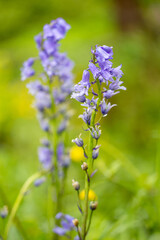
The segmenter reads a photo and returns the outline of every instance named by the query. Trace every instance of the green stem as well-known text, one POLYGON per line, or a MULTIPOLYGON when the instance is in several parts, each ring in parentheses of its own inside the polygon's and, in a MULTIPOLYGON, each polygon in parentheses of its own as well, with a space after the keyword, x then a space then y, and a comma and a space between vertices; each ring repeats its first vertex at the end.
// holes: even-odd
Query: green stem
MULTIPOLYGON (((16 215, 14 221, 15 223, 17 228, 25 240, 28 240, 29 239, 19 219, 16 215)), ((11 207, 10 202, 9 202, 7 197, 4 191, 1 182, 0 185, 0 195, 2 200, 5 205, 7 205, 9 211, 10 213, 11 207)))
MULTIPOLYGON (((49 235, 49 239, 51 239, 53 226, 53 222, 51 221, 52 217, 53 208, 52 195, 53 188, 52 184, 49 184, 48 188, 47 191, 48 189, 47 200, 47 207, 46 205, 47 211, 48 227, 49 234, 47 235, 49 235)), ((51 175, 50 177, 52 177, 51 175)))
POLYGON ((82 215, 83 213, 81 202, 79 196, 79 191, 77 191, 78 204, 78 206, 81 210, 82 215))
MULTIPOLYGON (((92 172, 92 164, 93 166, 92 162, 93 160, 92 158, 93 142, 93 138, 90 132, 89 133, 89 138, 88 153, 88 176, 87 174, 86 172, 85 179, 85 195, 84 212, 82 226, 82 240, 85 240, 86 234, 86 229, 88 214, 88 197, 90 186, 90 181, 88 181, 88 177, 89 174, 89 177, 92 172)), ((90 126, 94 126, 96 114, 96 111, 94 110, 91 117, 91 122, 90 126)))
MULTIPOLYGON (((85 196, 84 207, 84 211, 82 225, 82 240, 85 240, 87 233, 86 229, 88 214, 88 196, 90 188, 90 176, 93 170, 93 160, 92 156, 93 148, 93 138, 90 132, 89 131, 89 136, 88 153, 88 161, 87 159, 88 167, 88 174, 86 174, 85 179, 85 196), (89 175, 89 178, 88 177, 89 175)), ((99 81, 98 79, 96 80, 98 91, 98 95, 97 108, 92 113, 91 118, 90 127, 95 127, 95 120, 97 111, 96 110, 98 110, 102 97, 101 90, 101 86, 99 81)), ((93 53, 93 62, 95 65, 95 56, 93 53)))
MULTIPOLYGON (((91 175, 92 171, 92 163, 93 159, 92 158, 93 144, 93 138, 90 132, 89 133, 89 138, 88 153, 88 162, 87 160, 88 164, 88 172, 89 176, 91 175)), ((91 121, 90 126, 93 127, 95 123, 96 111, 94 110, 91 117, 91 121)))
POLYGON ((45 172, 39 172, 37 173, 36 173, 29 177, 23 185, 14 203, 13 207, 9 216, 8 221, 5 228, 4 233, 4 240, 7 240, 8 234, 13 221, 15 217, 17 211, 22 201, 25 194, 29 187, 37 178, 41 177, 44 173, 45 172))
MULTIPOLYGON (((56 204, 55 211, 55 215, 60 211, 61 207, 61 201, 60 184, 60 180, 58 174, 59 174, 58 171, 57 153, 58 139, 58 135, 56 131, 57 128, 55 127, 57 126, 56 119, 54 119, 53 124, 53 138, 54 136, 53 143, 54 159, 53 158, 54 164, 54 173, 53 171, 55 182, 56 199, 56 201, 55 206, 56 204)), ((59 236, 57 234, 53 233, 53 240, 58 240, 59 238, 59 236)), ((57 225, 59 221, 60 220, 55 219, 55 225, 57 225)))
POLYGON ((89 221, 88 226, 86 233, 88 233, 90 228, 92 218, 93 212, 93 210, 91 210, 89 221))
MULTIPOLYGON (((53 145, 54 157, 53 155, 54 170, 53 175, 55 182, 56 200, 55 206, 56 204, 55 211, 55 216, 60 210, 61 212, 61 204, 62 206, 61 199, 62 194, 61 189, 61 185, 59 177, 58 161, 57 158, 57 148, 59 139, 57 138, 59 137, 57 131, 57 122, 55 118, 53 119, 52 120, 52 127, 53 145)), ((53 115, 55 112, 55 107, 54 100, 52 92, 52 83, 50 79, 48 79, 50 95, 51 97, 52 105, 51 107, 53 115)), ((53 240, 58 240, 59 238, 59 236, 57 234, 53 233, 53 240)), ((55 219, 55 225, 58 225, 59 221, 60 220, 55 219)))
MULTIPOLYGON (((82 240, 85 240, 85 238, 87 234, 86 228, 88 215, 88 197, 90 186, 90 182, 88 178, 89 175, 90 178, 90 176, 93 171, 93 160, 92 156, 93 146, 93 138, 90 132, 89 134, 89 138, 88 153, 88 177, 87 174, 86 173, 85 182, 85 198, 84 213, 82 227, 82 240)), ((98 110, 101 100, 102 96, 101 95, 101 86, 99 80, 97 79, 96 81, 98 90, 98 94, 97 109, 98 110)), ((91 119, 90 127, 94 127, 95 126, 96 110, 94 110, 92 114, 91 119)), ((93 56, 93 60, 95 63, 94 54, 93 56)))
POLYGON ((82 240, 85 240, 86 234, 86 229, 88 214, 88 195, 90 187, 90 183, 88 182, 88 178, 86 173, 85 180, 85 196, 84 211, 83 217, 82 228, 82 240))
POLYGON ((80 240, 82 240, 81 235, 80 229, 81 228, 77 227, 77 232, 80 240))
POLYGON ((102 100, 102 96, 101 89, 100 81, 98 79, 96 80, 98 91, 98 95, 97 108, 98 110, 101 100, 102 100))

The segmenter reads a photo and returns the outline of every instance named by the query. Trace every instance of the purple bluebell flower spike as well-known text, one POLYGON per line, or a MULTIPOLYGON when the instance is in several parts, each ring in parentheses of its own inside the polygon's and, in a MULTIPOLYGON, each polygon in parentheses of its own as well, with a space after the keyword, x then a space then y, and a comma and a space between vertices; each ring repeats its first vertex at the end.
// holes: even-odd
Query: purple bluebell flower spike
MULTIPOLYGON (((25 61, 21 70, 22 81, 26 80, 34 76, 38 79, 30 81, 27 85, 30 94, 34 96, 35 99, 34 106, 37 110, 37 116, 41 127, 43 131, 53 134, 53 121, 56 115, 57 110, 61 116, 61 121, 57 129, 57 133, 61 134, 67 129, 68 123, 68 117, 66 118, 67 109, 67 105, 66 101, 68 97, 72 92, 73 78, 72 70, 74 65, 72 61, 67 57, 66 53, 60 53, 59 50, 60 44, 60 40, 64 38, 67 32, 70 28, 70 25, 63 20, 65 19, 59 18, 50 23, 45 25, 42 32, 35 37, 35 41, 39 52, 39 57, 35 58, 30 58, 26 61, 25 61), (33 68, 35 61, 38 62, 39 61, 43 68, 42 74, 37 73, 33 68), (56 83, 54 87, 55 77, 59 79, 58 84, 56 83), (61 110, 62 106, 66 110, 62 112, 61 110)), ((40 147, 38 152, 39 154, 39 159, 44 169, 51 168, 53 164, 52 157, 53 153, 52 144, 48 145, 50 146, 40 147)))
MULTIPOLYGON (((24 63, 21 69, 21 77, 22 81, 27 81, 28 78, 27 87, 29 89, 29 93, 34 97, 34 106, 37 111, 37 116, 41 129, 44 131, 47 138, 41 140, 41 145, 38 149, 38 153, 39 161, 41 165, 42 171, 52 174, 52 178, 56 189, 56 195, 55 199, 57 199, 55 212, 55 216, 61 209, 61 200, 63 189, 65 179, 66 171, 70 164, 70 160, 69 153, 65 139, 64 133, 67 129, 70 116, 68 100, 73 88, 73 75, 72 70, 74 65, 72 61, 68 58, 66 53, 59 52, 60 44, 60 40, 64 38, 67 32, 70 28, 70 26, 63 18, 57 18, 44 26, 42 32, 35 36, 35 40, 38 51, 38 57, 30 58, 26 61, 24 63), (34 70, 35 62, 39 64, 42 71, 38 72, 34 70)), ((54 230, 55 234, 64 235, 70 226, 71 228, 71 220, 67 215, 63 215, 63 220, 61 220, 62 228, 57 226, 54 230)), ((35 186, 40 186, 43 182, 45 178, 39 178, 34 183, 35 186)), ((54 224, 57 225, 57 218, 54 224)), ((84 77, 87 82, 86 75, 85 77, 84 77)))
MULTIPOLYGON (((116 104, 111 104, 110 100, 113 96, 118 94, 122 90, 127 90, 122 84, 124 83, 120 80, 123 74, 121 69, 121 65, 115 68, 113 68, 111 60, 113 59, 113 51, 112 47, 104 46, 96 46, 94 50, 91 50, 93 57, 90 61, 87 69, 83 71, 82 80, 74 86, 73 92, 71 97, 78 101, 84 109, 84 113, 79 116, 87 126, 87 131, 89 131, 88 151, 83 147, 84 143, 82 137, 81 139, 75 138, 72 142, 76 143, 77 146, 82 147, 84 151, 84 155, 87 156, 86 162, 84 162, 87 167, 85 170, 85 205, 84 203, 82 226, 81 230, 80 235, 77 236, 77 239, 85 240, 89 230, 92 217, 93 210, 97 209, 97 202, 92 204, 93 206, 90 208, 91 212, 89 222, 87 227, 88 212, 89 210, 88 195, 92 178, 96 171, 93 170, 94 160, 98 158, 99 154, 100 145, 97 144, 101 135, 100 125, 100 121, 103 117, 107 116, 109 112, 116 104)), ((82 164, 82 170, 84 170, 84 164, 82 164)))

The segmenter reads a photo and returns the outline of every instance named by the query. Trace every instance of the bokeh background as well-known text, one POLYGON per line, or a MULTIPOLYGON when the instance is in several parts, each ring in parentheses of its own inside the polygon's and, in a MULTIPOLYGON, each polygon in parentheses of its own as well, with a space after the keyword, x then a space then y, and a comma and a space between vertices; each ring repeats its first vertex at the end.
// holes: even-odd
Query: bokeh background
MULTIPOLYGON (((95 177, 92 187, 98 197, 99 205, 97 212, 95 212, 89 239, 95 240, 99 239, 110 240, 156 240, 160 239, 160 200, 159 189, 160 159, 160 79, 160 6, 159 1, 147 0, 61 0, 57 1, 53 0, 38 1, 34 0, 21 1, 17 0, 1 0, 0 5, 0 208, 4 205, 12 206, 22 184, 29 176, 38 170, 39 166, 37 154, 37 148, 39 144, 39 139, 42 134, 34 110, 31 106, 33 99, 28 94, 24 83, 20 81, 20 71, 23 61, 30 57, 38 55, 34 40, 34 36, 42 30, 43 25, 58 17, 63 17, 72 27, 62 44, 61 50, 68 52, 69 57, 75 62, 74 72, 75 76, 75 82, 81 80, 82 71, 88 67, 88 62, 91 57, 90 49, 97 44, 113 46, 114 54, 114 66, 122 65, 122 69, 124 73, 123 80, 127 90, 113 97, 112 102, 118 104, 102 122, 101 151, 95 166, 99 169, 95 177)), ((47 182, 36 190, 33 186, 25 198, 17 213, 28 239, 49 239, 47 217, 47 182)), ((77 177, 83 189, 83 175, 80 169, 80 163, 76 157, 72 156, 72 163, 69 171, 66 194, 64 201, 66 206, 65 212, 77 217, 79 216, 76 204, 76 196, 71 186, 71 179, 77 177)), ((71 140, 82 132, 82 121, 77 117, 83 111, 73 99, 71 104, 74 111, 69 134, 71 140)), ((19 240, 24 239, 22 234, 17 231, 14 223, 9 234, 9 240, 19 240)), ((0 219, 0 231, 2 231, 7 220, 0 219)))

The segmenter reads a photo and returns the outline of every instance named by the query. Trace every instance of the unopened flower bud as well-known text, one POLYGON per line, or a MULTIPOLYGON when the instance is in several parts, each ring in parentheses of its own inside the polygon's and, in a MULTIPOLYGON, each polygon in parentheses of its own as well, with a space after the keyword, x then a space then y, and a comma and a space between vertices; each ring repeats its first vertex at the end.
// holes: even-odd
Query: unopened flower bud
POLYGON ((96 210, 97 206, 98 206, 98 202, 97 201, 95 202, 91 202, 90 204, 90 208, 92 211, 96 210))
POLYGON ((72 185, 77 192, 80 188, 80 185, 78 181, 76 181, 72 180, 72 185))
POLYGON ((88 168, 88 164, 86 162, 82 162, 84 163, 81 165, 82 170, 86 171, 88 168))
POLYGON ((101 130, 98 128, 101 126, 95 126, 95 128, 92 127, 91 129, 91 133, 92 137, 96 139, 97 140, 100 138, 101 134, 101 130))
POLYGON ((50 145, 50 143, 48 139, 43 138, 42 140, 41 138, 41 144, 47 147, 51 146, 50 145))
POLYGON ((60 124, 58 128, 57 133, 60 134, 67 128, 67 125, 68 123, 66 119, 64 119, 60 124))
POLYGON ((46 181, 46 177, 42 177, 37 179, 34 181, 35 188, 36 187, 38 187, 46 181))
POLYGON ((6 206, 2 206, 4 207, 0 210, 0 214, 1 218, 6 218, 6 217, 8 214, 8 207, 6 206))
POLYGON ((99 154, 99 147, 101 146, 98 146, 94 148, 92 153, 92 157, 93 159, 97 159, 97 158, 99 154))
POLYGON ((79 135, 79 138, 76 138, 71 141, 73 142, 79 147, 83 147, 84 144, 82 138, 81 139, 79 135))
POLYGON ((78 219, 73 219, 72 221, 75 227, 78 227, 79 223, 78 219))

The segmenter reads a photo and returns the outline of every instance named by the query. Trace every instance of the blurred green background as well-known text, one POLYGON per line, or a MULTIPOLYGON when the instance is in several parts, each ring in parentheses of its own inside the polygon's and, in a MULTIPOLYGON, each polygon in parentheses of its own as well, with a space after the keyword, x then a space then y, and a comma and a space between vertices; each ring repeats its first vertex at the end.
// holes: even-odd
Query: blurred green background
MULTIPOLYGON (((122 69, 124 73, 123 80, 127 90, 113 97, 112 102, 119 106, 112 109, 109 115, 102 122, 101 150, 99 159, 96 163, 99 170, 95 177, 92 188, 98 196, 99 206, 97 212, 95 212, 90 234, 88 239, 121 240, 160 240, 160 196, 159 192, 160 156, 160 110, 160 83, 159 79, 160 73, 160 6, 159 1, 145 0, 63 0, 56 1, 52 0, 39 1, 33 0, 22 1, 18 0, 0 0, 0 7, 0 174, 0 208, 8 202, 12 205, 24 181, 40 167, 37 156, 37 148, 39 144, 39 139, 42 134, 35 116, 35 110, 31 108, 32 100, 27 91, 24 83, 20 81, 20 71, 23 61, 32 56, 36 56, 37 52, 33 37, 42 30, 43 25, 58 17, 63 17, 72 27, 63 41, 61 50, 68 52, 69 57, 75 62, 75 82, 81 80, 82 71, 88 67, 88 62, 91 57, 90 49, 97 44, 113 46, 114 54, 114 68, 122 63, 122 69)), ((41 188, 37 189, 32 188, 30 192, 25 198, 17 214, 29 239, 50 239, 48 232, 47 211, 47 198, 48 186, 46 182, 41 188)), ((76 217, 80 216, 76 206, 76 197, 71 186, 71 179, 77 177, 83 187, 83 175, 80 169, 80 163, 73 162, 69 171, 67 194, 64 200, 67 206, 65 212, 76 217)), ((75 112, 71 122, 70 139, 75 138, 82 130, 82 121, 76 117, 83 111, 73 99, 72 106, 75 112)), ((24 239, 13 224, 9 236, 9 240, 19 240, 24 239)), ((2 231, 7 220, 0 220, 0 232, 2 231)))

